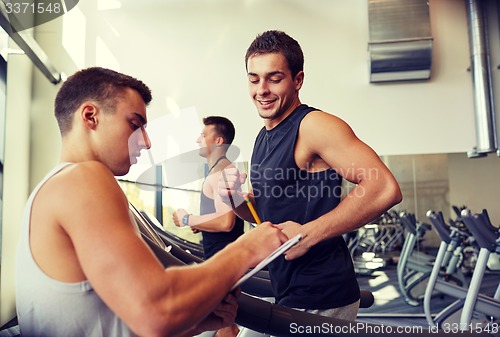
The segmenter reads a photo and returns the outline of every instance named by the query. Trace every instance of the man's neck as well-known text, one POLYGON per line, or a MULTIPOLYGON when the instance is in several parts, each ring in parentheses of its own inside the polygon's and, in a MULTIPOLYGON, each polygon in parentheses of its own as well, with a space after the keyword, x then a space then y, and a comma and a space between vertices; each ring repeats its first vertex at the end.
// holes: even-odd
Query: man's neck
POLYGON ((61 147, 60 158, 60 162, 81 162, 91 160, 95 160, 94 156, 92 155, 92 151, 80 141, 80 142, 73 140, 75 138, 68 135, 63 137, 61 147))
POLYGON ((273 119, 264 119, 264 123, 266 130, 270 130, 277 126, 278 125, 292 113, 296 108, 302 104, 297 96, 294 101, 286 111, 275 118, 273 119))
POLYGON ((207 159, 207 162, 209 167, 213 167, 220 158, 225 157, 226 153, 226 151, 221 148, 223 147, 217 147, 210 155, 207 159))

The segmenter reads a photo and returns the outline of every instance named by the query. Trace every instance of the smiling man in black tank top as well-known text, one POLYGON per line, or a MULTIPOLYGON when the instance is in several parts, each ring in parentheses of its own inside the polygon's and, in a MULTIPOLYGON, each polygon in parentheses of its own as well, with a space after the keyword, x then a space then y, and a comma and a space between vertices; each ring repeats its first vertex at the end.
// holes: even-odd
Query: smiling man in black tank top
MULTIPOLYGON (((300 233, 304 239, 268 266, 275 298, 279 304, 323 315, 352 320, 356 318, 360 294, 352 261, 342 235, 368 223, 401 200, 402 196, 396 180, 374 151, 357 137, 348 125, 338 117, 301 103, 299 93, 304 81, 303 54, 298 42, 281 31, 268 31, 256 37, 248 49, 245 58, 250 96, 264 124, 256 139, 251 159, 250 174, 252 193, 247 194, 261 219, 275 224, 290 238, 300 233), (355 184, 355 188, 341 201, 341 183, 343 178, 355 184)), ((229 194, 235 201, 241 201, 240 185, 245 181, 245 175, 233 168, 225 170, 226 181, 219 180, 219 193, 226 203, 230 203, 229 194)), ((245 204, 238 203, 235 212, 246 221, 255 221, 245 204)))

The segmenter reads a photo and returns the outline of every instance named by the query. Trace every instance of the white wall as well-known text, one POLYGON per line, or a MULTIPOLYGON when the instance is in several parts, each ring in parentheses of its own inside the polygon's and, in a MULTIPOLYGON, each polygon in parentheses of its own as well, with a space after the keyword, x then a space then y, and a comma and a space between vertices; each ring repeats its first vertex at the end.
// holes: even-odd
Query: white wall
POLYGON ((471 209, 474 213, 480 212, 484 209, 487 209, 492 223, 496 226, 500 226, 500 201, 499 197, 500 185, 500 159, 496 156, 491 155, 485 158, 469 159, 463 154, 451 154, 448 156, 449 174, 450 198, 450 204, 460 206, 465 205, 471 209))
MULTIPOLYGON (((181 109, 194 107, 200 117, 212 114, 226 115, 235 122, 237 130, 236 145, 243 149, 244 159, 248 159, 256 132, 262 125, 247 94, 244 60, 245 50, 256 34, 268 29, 285 30, 300 42, 304 50, 306 79, 301 95, 302 101, 344 118, 361 138, 370 144, 380 155, 467 152, 475 145, 471 76, 467 70, 469 63, 467 28, 464 2, 455 0, 430 1, 432 35, 434 39, 432 78, 428 81, 403 83, 369 84, 367 43, 368 39, 368 16, 367 1, 335 0, 303 0, 249 1, 220 0, 166 1, 151 6, 149 1, 122 0, 120 9, 98 10, 104 0, 79 2, 77 7, 64 16, 37 29, 37 38, 52 59, 71 57, 76 67, 95 65, 107 66, 140 77, 153 89, 154 99, 150 109, 151 119, 171 113, 177 107, 181 109), (60 27, 65 19, 65 29, 73 43, 61 47, 60 27), (70 22, 77 28, 73 32, 67 29, 70 22)), ((200 125, 198 120, 183 119, 181 114, 167 125, 164 134, 180 129, 186 130, 184 138, 171 141, 192 145, 200 125)))
POLYGON ((29 119, 32 73, 32 64, 24 55, 10 55, 8 59, 7 81, 5 152, 2 227, 2 252, 0 288, 0 325, 5 323, 15 316, 14 258, 17 246, 22 211, 30 189, 29 182, 29 152, 30 128, 29 119))

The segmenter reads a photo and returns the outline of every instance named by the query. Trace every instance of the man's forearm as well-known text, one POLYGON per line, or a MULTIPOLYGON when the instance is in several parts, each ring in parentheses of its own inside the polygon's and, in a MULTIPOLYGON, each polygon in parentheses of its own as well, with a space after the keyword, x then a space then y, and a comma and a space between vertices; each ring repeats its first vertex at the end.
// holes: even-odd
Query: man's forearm
POLYGON ((363 183, 359 183, 336 208, 317 219, 305 225, 313 245, 328 238, 335 237, 354 230, 370 222, 377 218, 387 210, 396 204, 400 201, 400 196, 399 187, 393 187, 389 185, 380 189, 365 186, 363 183))
POLYGON ((227 232, 231 231, 234 226, 235 220, 234 216, 230 210, 230 214, 222 214, 214 213, 202 215, 190 215, 189 218, 188 225, 202 231, 209 232, 227 232))

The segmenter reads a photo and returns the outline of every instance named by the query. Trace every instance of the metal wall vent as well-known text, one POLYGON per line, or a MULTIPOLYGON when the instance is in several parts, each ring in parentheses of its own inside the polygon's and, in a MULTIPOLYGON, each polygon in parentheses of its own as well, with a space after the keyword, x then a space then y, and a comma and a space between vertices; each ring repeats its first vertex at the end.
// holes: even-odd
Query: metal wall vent
POLYGON ((431 34, 428 1, 424 0, 368 0, 369 20, 369 44, 370 82, 400 81, 409 80, 425 80, 430 78, 432 58, 432 38, 431 34))

